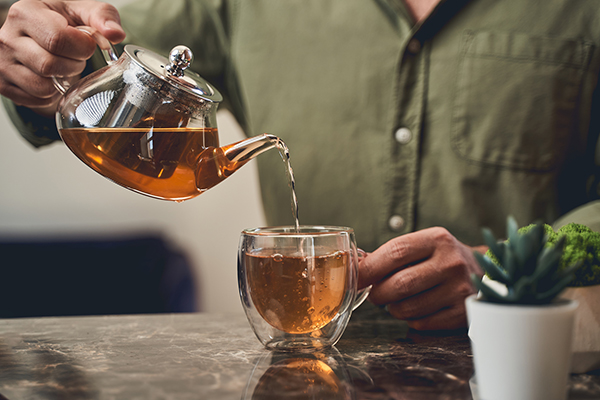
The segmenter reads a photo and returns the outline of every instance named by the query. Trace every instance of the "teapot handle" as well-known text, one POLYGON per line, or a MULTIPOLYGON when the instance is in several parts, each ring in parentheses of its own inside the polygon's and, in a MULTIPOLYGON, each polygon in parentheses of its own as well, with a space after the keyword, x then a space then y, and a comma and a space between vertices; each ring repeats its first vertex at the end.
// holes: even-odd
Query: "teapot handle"
MULTIPOLYGON (((91 27, 87 26, 78 26, 76 28, 89 35, 95 40, 107 64, 107 65, 111 65, 119 59, 115 50, 115 49, 108 39, 107 39, 95 29, 91 27)), ((53 76, 52 78, 54 86, 60 93, 64 95, 68 89, 70 85, 66 80, 60 82, 57 77, 53 76)))

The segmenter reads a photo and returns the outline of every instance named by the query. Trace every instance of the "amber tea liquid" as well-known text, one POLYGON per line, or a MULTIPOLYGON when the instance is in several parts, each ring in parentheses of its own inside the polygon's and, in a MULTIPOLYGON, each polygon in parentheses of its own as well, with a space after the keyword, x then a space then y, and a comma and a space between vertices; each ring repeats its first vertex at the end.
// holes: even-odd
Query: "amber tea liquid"
POLYGON ((290 333, 308 333, 324 327, 335 317, 343 302, 346 289, 350 258, 349 253, 341 251, 328 255, 312 257, 292 256, 283 256, 272 251, 268 255, 266 249, 258 253, 245 253, 245 259, 249 291, 254 304, 258 312, 269 324, 278 329, 290 333))
POLYGON ((195 197, 225 179, 245 163, 232 163, 223 154, 223 149, 219 148, 218 131, 214 128, 70 128, 59 131, 66 145, 86 164, 101 174, 119 184, 135 191, 154 197, 167 200, 182 201, 195 197))

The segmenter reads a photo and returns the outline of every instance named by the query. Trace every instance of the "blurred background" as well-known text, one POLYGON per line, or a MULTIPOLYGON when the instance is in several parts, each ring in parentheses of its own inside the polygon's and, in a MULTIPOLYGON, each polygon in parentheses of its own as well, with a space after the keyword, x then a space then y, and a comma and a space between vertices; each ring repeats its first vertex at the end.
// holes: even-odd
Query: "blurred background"
MULTIPOLYGON (((212 312, 242 313, 237 288, 236 251, 241 229, 264 225, 255 161, 251 162, 228 179, 200 196, 182 203, 175 203, 153 199, 129 191, 107 180, 82 163, 60 142, 37 150, 22 138, 8 120, 5 110, 0 108, 0 129, 2 140, 0 149, 0 317, 155 312, 203 311, 212 312)), ((243 139, 243 134, 229 112, 219 111, 218 118, 221 145, 243 139)), ((13 1, 0 0, 0 17, 4 20, 5 11, 13 1)), ((109 0, 118 7, 130 0, 109 0)))

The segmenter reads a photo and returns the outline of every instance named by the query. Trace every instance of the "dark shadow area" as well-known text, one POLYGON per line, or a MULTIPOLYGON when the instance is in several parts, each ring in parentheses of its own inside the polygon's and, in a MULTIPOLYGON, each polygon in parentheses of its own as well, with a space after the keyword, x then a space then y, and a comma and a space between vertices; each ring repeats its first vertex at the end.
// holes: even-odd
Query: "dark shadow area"
POLYGON ((159 236, 142 236, 116 239, 55 241, 50 240, 14 241, 0 241, 0 318, 21 317, 151 313, 196 312, 196 298, 193 271, 187 256, 159 236))

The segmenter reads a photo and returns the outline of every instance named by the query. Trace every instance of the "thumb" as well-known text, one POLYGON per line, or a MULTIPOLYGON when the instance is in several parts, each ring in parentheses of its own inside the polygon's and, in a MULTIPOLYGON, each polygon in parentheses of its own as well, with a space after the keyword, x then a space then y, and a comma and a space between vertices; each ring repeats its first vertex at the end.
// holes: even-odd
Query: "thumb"
POLYGON ((73 22, 78 25, 86 25, 94 28, 98 31, 113 44, 121 42, 126 36, 125 32, 121 26, 119 13, 115 7, 109 4, 90 0, 84 0, 82 1, 69 1, 65 2, 68 11, 74 20, 73 22))

